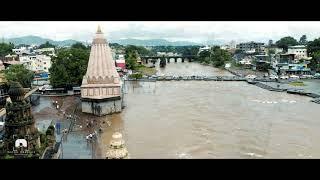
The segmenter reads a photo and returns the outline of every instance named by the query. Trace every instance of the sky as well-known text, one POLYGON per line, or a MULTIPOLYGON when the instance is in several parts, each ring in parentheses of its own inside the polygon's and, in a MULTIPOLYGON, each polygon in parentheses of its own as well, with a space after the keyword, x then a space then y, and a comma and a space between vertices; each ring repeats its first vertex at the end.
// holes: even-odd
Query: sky
POLYGON ((189 41, 199 43, 206 43, 210 41, 217 41, 227 43, 233 40, 237 42, 254 41, 267 42, 271 38, 274 42, 285 36, 292 36, 298 40, 303 34, 307 35, 308 40, 312 40, 316 38, 320 37, 320 21, 259 21, 171 21, 102 21, 98 22, 92 21, 18 21, 0 21, 0 38, 6 38, 19 37, 29 35, 33 35, 54 40, 61 40, 72 39, 80 41, 91 41, 97 29, 97 26, 100 25, 102 30, 109 41, 128 38, 143 39, 165 39, 171 41, 189 41))

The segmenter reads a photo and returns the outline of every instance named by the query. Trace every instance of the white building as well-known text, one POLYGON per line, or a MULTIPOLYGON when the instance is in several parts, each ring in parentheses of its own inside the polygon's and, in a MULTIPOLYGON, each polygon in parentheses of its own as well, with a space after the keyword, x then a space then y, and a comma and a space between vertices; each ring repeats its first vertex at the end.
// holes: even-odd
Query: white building
POLYGON ((203 47, 199 48, 199 53, 201 53, 203 51, 208 51, 212 48, 208 46, 203 47))
POLYGON ((232 40, 229 44, 230 49, 236 49, 236 41, 232 40))
POLYGON ((34 51, 38 54, 48 53, 49 56, 55 56, 55 52, 54 48, 43 48, 41 49, 37 49, 34 51))
POLYGON ((13 52, 18 55, 24 54, 22 53, 29 54, 30 53, 29 49, 26 48, 26 47, 22 47, 18 49, 12 49, 12 53, 13 52))
POLYGON ((23 56, 19 57, 20 62, 28 69, 32 71, 42 71, 49 72, 49 69, 51 66, 52 65, 51 58, 50 56, 42 55, 35 55, 31 56, 23 56))
POLYGON ((294 54, 295 56, 294 58, 298 60, 303 59, 308 59, 307 53, 307 49, 306 46, 302 45, 297 45, 299 46, 289 46, 288 48, 288 52, 286 53, 290 54, 294 54))

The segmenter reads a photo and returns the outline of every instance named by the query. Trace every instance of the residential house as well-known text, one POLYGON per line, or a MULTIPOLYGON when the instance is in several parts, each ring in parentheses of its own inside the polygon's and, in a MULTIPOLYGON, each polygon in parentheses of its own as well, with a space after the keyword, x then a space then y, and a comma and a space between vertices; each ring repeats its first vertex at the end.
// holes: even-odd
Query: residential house
POLYGON ((49 68, 50 68, 52 64, 51 59, 51 57, 46 55, 32 55, 30 56, 23 56, 19 57, 20 62, 28 69, 35 72, 38 71, 40 71, 49 72, 49 68))
POLYGON ((288 52, 286 53, 290 54, 294 54, 294 56, 295 54, 294 59, 297 61, 301 59, 310 59, 307 54, 307 47, 303 45, 299 45, 297 46, 289 46, 288 48, 288 52))

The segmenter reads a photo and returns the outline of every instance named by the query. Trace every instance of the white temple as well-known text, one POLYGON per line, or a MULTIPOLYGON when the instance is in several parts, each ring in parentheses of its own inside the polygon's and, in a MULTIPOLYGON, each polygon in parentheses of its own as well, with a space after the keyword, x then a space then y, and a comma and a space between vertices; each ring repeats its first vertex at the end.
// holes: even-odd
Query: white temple
POLYGON ((82 112, 91 113, 100 116, 117 112, 121 112, 121 85, 120 78, 115 66, 115 62, 113 59, 111 49, 108 44, 99 26, 95 36, 93 40, 89 60, 87 70, 82 82, 81 88, 82 108, 82 112))

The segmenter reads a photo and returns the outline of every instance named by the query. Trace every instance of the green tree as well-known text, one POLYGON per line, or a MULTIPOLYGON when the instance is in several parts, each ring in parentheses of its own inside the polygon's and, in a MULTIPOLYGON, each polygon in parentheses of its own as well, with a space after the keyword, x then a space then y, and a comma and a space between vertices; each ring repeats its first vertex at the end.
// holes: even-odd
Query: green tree
POLYGON ((40 49, 43 48, 54 48, 56 47, 52 44, 48 42, 50 41, 46 41, 46 43, 40 45, 39 47, 40 49))
POLYGON ((297 40, 292 37, 288 36, 286 37, 284 37, 277 41, 276 44, 278 47, 282 48, 286 51, 288 50, 288 46, 294 46, 298 44, 297 40))
POLYGON ((211 52, 209 51, 201 51, 198 56, 197 59, 197 60, 201 62, 210 63, 210 59, 207 59, 211 56, 211 52))
POLYGON ((89 53, 90 55, 89 49, 75 48, 63 48, 65 49, 60 49, 57 53, 57 57, 52 58, 52 65, 50 69, 49 68, 50 76, 50 82, 53 87, 65 87, 76 86, 81 85, 84 74, 85 75, 89 58, 89 53))
POLYGON ((129 45, 125 47, 125 51, 127 52, 131 52, 136 51, 139 55, 144 56, 149 56, 153 53, 151 51, 142 46, 139 46, 129 45))
POLYGON ((301 45, 306 45, 307 43, 307 39, 306 35, 302 35, 300 38, 299 43, 301 45))
POLYGON ((269 49, 268 51, 268 55, 275 54, 275 50, 273 49, 269 49))
POLYGON ((318 51, 316 51, 311 54, 312 58, 309 65, 308 64, 309 68, 311 68, 313 70, 317 71, 318 73, 320 70, 320 50, 318 51))
POLYGON ((72 48, 81 49, 87 50, 88 49, 85 45, 80 42, 78 42, 74 44, 70 47, 72 48))
POLYGON ((222 67, 224 66, 226 62, 231 61, 231 55, 228 51, 221 49, 218 47, 213 47, 211 51, 212 51, 211 60, 214 67, 222 67))
POLYGON ((130 49, 126 49, 125 56, 126 61, 126 65, 127 69, 135 70, 137 65, 138 54, 137 51, 130 49))
POLYGON ((0 43, 0 57, 3 57, 11 53, 12 55, 12 49, 14 48, 14 44, 10 43, 9 44, 5 43, 0 43))
POLYGON ((12 65, 7 69, 5 71, 5 77, 9 82, 16 81, 20 83, 23 87, 27 88, 31 87, 31 84, 34 77, 34 73, 31 71, 27 69, 22 65, 12 65))
POLYGON ((307 51, 309 56, 310 56, 315 52, 320 51, 320 38, 318 38, 314 40, 309 42, 307 46, 307 51))
POLYGON ((203 62, 207 64, 211 64, 215 67, 223 67, 227 61, 228 62, 232 60, 231 55, 228 51, 221 49, 217 46, 210 49, 212 50, 209 51, 204 51, 200 52, 198 58, 196 59, 200 62, 203 62))

